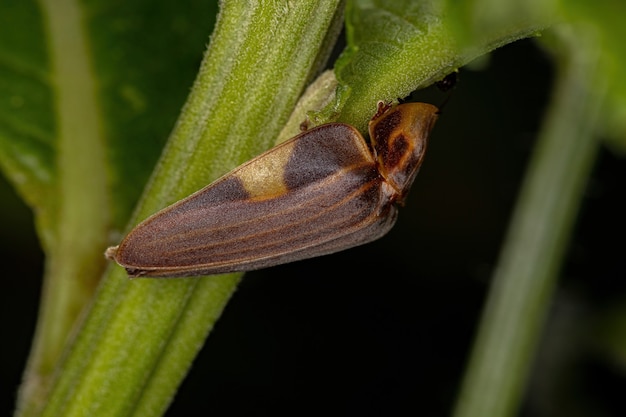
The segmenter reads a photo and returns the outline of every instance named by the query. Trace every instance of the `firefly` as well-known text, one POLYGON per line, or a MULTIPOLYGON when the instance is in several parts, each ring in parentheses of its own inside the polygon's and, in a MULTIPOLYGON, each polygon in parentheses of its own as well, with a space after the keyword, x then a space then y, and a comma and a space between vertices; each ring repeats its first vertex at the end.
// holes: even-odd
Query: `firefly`
POLYGON ((329 254, 373 241, 385 235, 396 223, 398 206, 402 205, 423 162, 429 135, 438 116, 438 109, 433 105, 422 103, 408 103, 393 105, 379 103, 378 110, 369 123, 369 145, 355 127, 341 123, 328 123, 306 131, 252 159, 193 194, 156 213, 135 227, 118 246, 107 249, 106 256, 124 267, 130 277, 181 277, 255 270, 295 261, 329 254))

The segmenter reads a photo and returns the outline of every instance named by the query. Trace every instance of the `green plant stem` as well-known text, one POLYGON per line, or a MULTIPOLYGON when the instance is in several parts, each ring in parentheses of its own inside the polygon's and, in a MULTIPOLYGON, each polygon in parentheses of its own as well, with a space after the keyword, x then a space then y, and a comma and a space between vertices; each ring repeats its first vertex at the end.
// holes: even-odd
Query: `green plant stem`
POLYGON ((597 54, 591 41, 586 45, 582 32, 570 33, 571 28, 561 28, 559 32, 566 41, 567 56, 560 65, 554 96, 529 167, 498 264, 455 412, 455 417, 499 417, 515 415, 519 406, 531 361, 548 309, 570 233, 583 196, 584 188, 599 146, 594 136, 602 96, 601 91, 592 88, 597 62, 597 54))
MULTIPOLYGON (((328 31, 337 15, 339 0, 284 3, 224 1, 214 34, 193 89, 156 171, 131 223, 134 224, 168 204, 202 187, 218 176, 270 146, 287 118, 311 74, 316 71, 320 57, 325 55, 321 45, 333 45, 327 40, 328 31)), ((73 416, 146 416, 161 415, 167 407, 190 364, 239 281, 239 274, 190 279, 129 281, 121 268, 112 266, 102 282, 91 310, 59 367, 48 398, 24 398, 20 415, 73 416), (45 404, 42 413, 36 412, 38 404, 45 404)))
POLYGON ((55 231, 39 224, 46 255, 46 272, 36 333, 19 398, 22 403, 45 396, 55 366, 77 318, 94 293, 98 277, 105 268, 101 253, 106 246, 107 231, 109 226, 109 210, 104 209, 108 203, 105 162, 105 143, 101 130, 101 115, 97 104, 95 84, 82 25, 79 5, 73 0, 48 1, 44 0, 41 4, 48 27, 52 67, 52 83, 56 93, 55 105, 58 137, 57 158, 58 205, 55 209, 55 231))

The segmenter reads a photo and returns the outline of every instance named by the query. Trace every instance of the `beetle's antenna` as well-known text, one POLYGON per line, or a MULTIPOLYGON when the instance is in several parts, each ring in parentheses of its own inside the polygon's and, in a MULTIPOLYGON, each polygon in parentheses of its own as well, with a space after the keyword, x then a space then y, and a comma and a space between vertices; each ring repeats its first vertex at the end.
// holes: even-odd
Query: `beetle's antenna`
POLYGON ((452 96, 452 93, 458 82, 459 78, 458 74, 458 69, 446 76, 441 80, 435 83, 436 87, 444 93, 448 92, 449 93, 442 103, 438 106, 439 110, 438 114, 441 114, 443 109, 447 104, 452 96))

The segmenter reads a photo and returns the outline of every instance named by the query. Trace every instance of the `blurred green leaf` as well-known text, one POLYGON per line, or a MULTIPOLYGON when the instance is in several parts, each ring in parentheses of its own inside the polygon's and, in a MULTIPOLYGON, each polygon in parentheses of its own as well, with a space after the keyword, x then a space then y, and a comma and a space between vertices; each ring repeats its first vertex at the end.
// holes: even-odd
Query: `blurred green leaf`
POLYGON ((129 3, 92 1, 81 3, 70 0, 33 2, 7 0, 0 2, 0 168, 22 197, 33 209, 39 237, 46 254, 46 274, 37 330, 21 396, 37 398, 52 373, 76 319, 91 298, 105 265, 102 253, 114 235, 120 234, 149 176, 197 71, 216 10, 217 4, 191 0, 177 5, 142 1, 129 3))
POLYGON ((557 7, 558 3, 554 0, 442 0, 450 26, 457 40, 464 45, 470 45, 484 40, 487 33, 509 33, 513 27, 537 21, 554 22, 557 15, 557 7))
POLYGON ((7 1, 0 2, 0 167, 24 199, 37 211, 39 220, 49 230, 53 208, 54 192, 53 187, 56 181, 55 158, 55 123, 49 61, 45 43, 42 16, 36 3, 31 1, 7 1))
POLYGON ((596 89, 606 89, 606 97, 603 107, 602 117, 604 128, 603 132, 613 149, 622 153, 626 153, 626 79, 623 74, 626 67, 626 49, 623 42, 626 38, 626 26, 623 21, 626 14, 626 3, 622 1, 613 1, 609 0, 593 1, 586 1, 574 1, 563 4, 563 14, 566 20, 572 23, 581 31, 594 38, 598 46, 599 58, 599 73, 595 81, 596 89))
MULTIPOLYGON (((112 220, 117 230, 123 228, 160 153, 193 80, 215 15, 217 3, 193 0, 174 5, 161 2, 156 3, 144 1, 118 2, 87 1, 80 6, 85 18, 83 34, 89 43, 90 76, 97 86, 96 96, 101 126, 90 126, 86 128, 103 130, 107 150, 105 154, 81 156, 101 158, 108 167, 109 188, 102 191, 110 194, 109 210, 113 211, 112 220)), ((22 196, 37 213, 42 237, 48 236, 53 230, 54 207, 57 196, 59 136, 57 116, 58 106, 51 65, 56 53, 50 46, 45 29, 46 19, 37 1, 5 0, 0 5, 0 167, 22 196)))
POLYGON ((626 50, 623 46, 623 41, 626 37, 626 28, 622 20, 626 13, 626 2, 607 0, 596 1, 585 0, 566 2, 535 0, 512 1, 492 0, 446 0, 444 3, 449 26, 455 39, 467 46, 480 41, 490 32, 506 33, 514 26, 520 23, 538 21, 551 21, 571 24, 578 32, 581 39, 587 36, 594 36, 600 55, 599 71, 595 84, 598 89, 608 89, 603 109, 604 133, 615 151, 626 152, 626 80, 623 76, 623 70, 626 66, 626 50))

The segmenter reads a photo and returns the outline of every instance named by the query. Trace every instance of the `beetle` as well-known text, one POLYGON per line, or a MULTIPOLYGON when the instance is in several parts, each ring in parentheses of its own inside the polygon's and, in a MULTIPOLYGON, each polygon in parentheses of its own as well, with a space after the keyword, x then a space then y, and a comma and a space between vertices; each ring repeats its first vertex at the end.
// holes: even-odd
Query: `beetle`
POLYGON ((124 267, 130 277, 181 277, 253 270, 332 253, 373 241, 385 235, 393 226, 397 217, 397 206, 402 205, 423 161, 429 136, 438 115, 437 107, 424 103, 409 103, 394 105, 379 103, 378 110, 369 123, 370 146, 355 127, 341 123, 328 123, 306 131, 252 159, 193 194, 156 213, 135 227, 118 246, 107 249, 106 256, 124 267))

